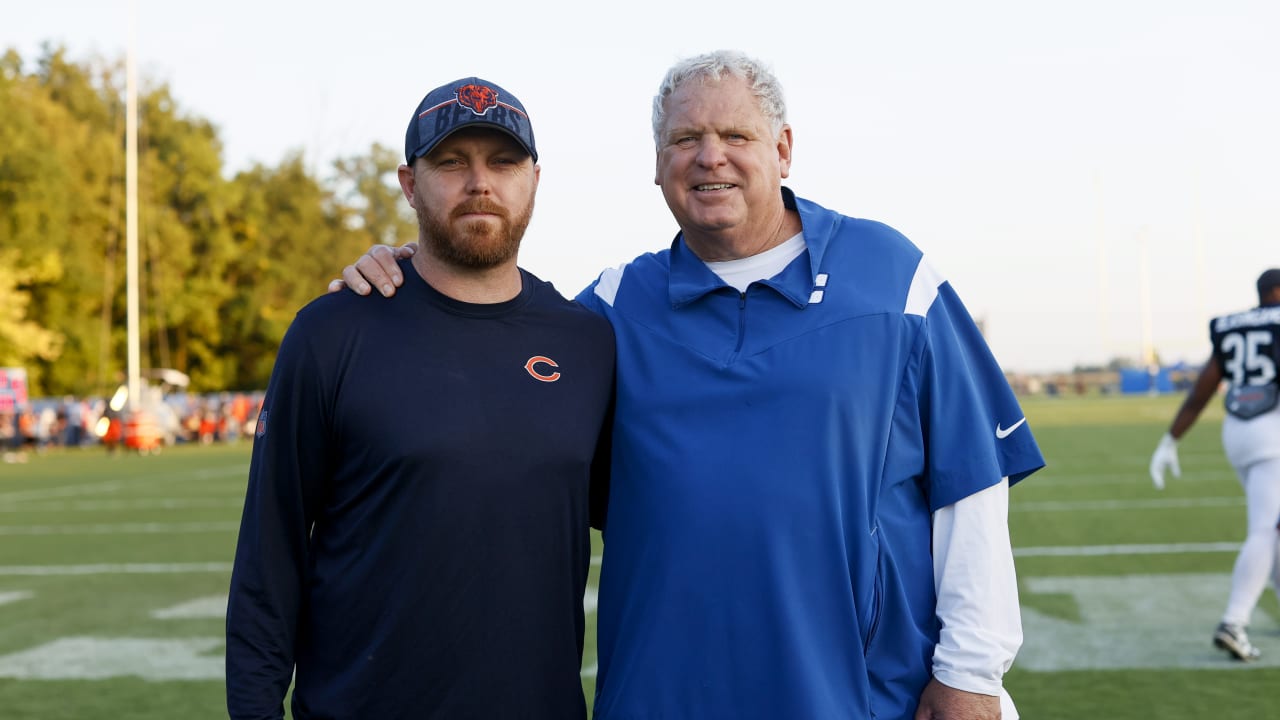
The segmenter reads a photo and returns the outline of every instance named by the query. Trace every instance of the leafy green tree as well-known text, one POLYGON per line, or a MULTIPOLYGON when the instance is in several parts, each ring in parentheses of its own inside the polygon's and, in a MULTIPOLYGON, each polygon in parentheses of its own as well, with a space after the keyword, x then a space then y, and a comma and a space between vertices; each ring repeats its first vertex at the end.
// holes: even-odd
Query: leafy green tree
POLYGON ((274 361, 276 350, 296 311, 324 292, 337 259, 353 257, 367 247, 366 239, 350 229, 352 210, 338 202, 333 192, 307 173, 301 153, 292 153, 276 169, 258 165, 234 178, 236 199, 229 216, 237 251, 227 274, 227 280, 237 287, 235 300, 222 312, 230 335, 237 343, 223 347, 225 359, 237 369, 236 386, 264 387, 274 361))
POLYGON ((236 248, 227 226, 227 209, 232 190, 222 175, 221 144, 212 125, 206 120, 182 114, 166 86, 149 92, 140 103, 139 163, 140 303, 148 353, 152 365, 183 368, 200 388, 222 389, 232 380, 219 357, 219 348, 226 342, 218 310, 229 301, 233 290, 223 279, 236 248))
POLYGON ((417 223, 404 198, 397 179, 397 169, 401 163, 399 152, 376 143, 371 146, 367 155, 342 158, 334 162, 340 197, 354 212, 352 229, 367 241, 366 246, 376 243, 398 245, 417 238, 417 223))
MULTIPOLYGON (((395 181, 398 153, 375 143, 367 153, 335 162, 332 177, 322 182, 307 171, 300 152, 287 153, 276 167, 258 164, 227 180, 223 173, 221 141, 212 123, 184 111, 166 85, 143 82, 138 95, 138 208, 142 367, 174 367, 190 375, 194 392, 265 387, 278 346, 296 311, 323 291, 338 262, 358 254, 373 242, 399 243, 415 237, 416 225, 395 181)), ((15 50, 0 55, 0 320, 0 362, 27 366, 36 395, 109 393, 123 377, 127 356, 124 72, 120 61, 73 62, 62 47, 46 47, 29 73, 15 50)))
POLYGON ((24 76, 17 53, 6 53, 0 89, 0 148, 0 247, 17 251, 8 262, 29 298, 25 320, 63 336, 64 342, 33 354, 31 372, 34 391, 85 390, 102 372, 103 335, 96 320, 100 315, 105 245, 114 239, 111 207, 115 203, 111 170, 122 155, 111 134, 101 127, 111 124, 111 112, 101 101, 102 86, 111 76, 111 68, 80 66, 67 62, 64 51, 54 49, 41 60, 35 73, 24 76))
POLYGON ((42 327, 26 318, 30 299, 30 293, 20 288, 42 275, 56 274, 58 269, 53 262, 44 268, 19 269, 17 265, 18 251, 13 249, 0 249, 0 366, 12 366, 25 367, 37 360, 55 359, 60 353, 65 336, 42 327))

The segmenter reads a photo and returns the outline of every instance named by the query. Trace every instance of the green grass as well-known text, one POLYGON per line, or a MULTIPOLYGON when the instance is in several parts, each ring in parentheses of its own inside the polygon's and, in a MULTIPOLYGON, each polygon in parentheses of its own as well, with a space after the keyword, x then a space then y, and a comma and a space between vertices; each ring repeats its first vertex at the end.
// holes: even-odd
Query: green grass
MULTIPOLYGON (((1234 544, 1243 537, 1243 494, 1219 447, 1220 411, 1215 404, 1180 446, 1183 473, 1159 493, 1151 487, 1146 463, 1181 398, 1091 397, 1029 399, 1023 404, 1050 465, 1012 492, 1010 515, 1027 639, 1006 683, 1025 719, 1088 718, 1262 718, 1272 713, 1270 690, 1280 683, 1280 612, 1269 590, 1254 618, 1253 637, 1265 652, 1262 663, 1246 666, 1228 661, 1209 646, 1209 636, 1225 601, 1234 544), (1096 548, 1218 543, 1228 550, 1094 554, 1096 548), (1087 638, 1103 638, 1095 655, 1087 655, 1087 638)), ((169 448, 157 457, 109 456, 100 449, 52 453, 21 464, 0 464, 0 717, 8 719, 225 718, 221 666, 223 620, 216 612, 163 620, 152 613, 226 593, 250 450, 248 442, 233 446, 169 448), (190 640, 181 660, 153 663, 165 669, 190 666, 200 679, 84 678, 109 661, 89 656, 114 640, 160 643, 142 646, 153 661, 167 642, 190 640), (61 679, 30 679, 37 666, 15 660, 45 647, 45 675, 58 647, 65 655, 61 679)), ((595 667, 594 614, 588 616, 585 668, 595 667)), ((135 654, 116 655, 117 664, 146 663, 135 654)), ((589 673, 583 681, 589 698, 595 686, 589 673)))
MULTIPOLYGON (((151 613, 201 597, 225 595, 246 478, 249 445, 173 448, 151 458, 125 454, 111 456, 97 448, 30 456, 26 464, 0 464, 0 596, 21 591, 29 596, 0 606, 0 665, 13 655, 66 638, 130 639, 222 638, 222 618, 156 619, 151 613), (110 572, 110 567, 212 563, 215 569, 195 572, 143 573, 110 572), (37 570, 78 566, 84 574, 26 574, 37 570)), ((97 679, 18 679, 0 676, 0 715, 6 718, 42 720, 104 718, 166 719, 226 717, 221 679, 164 681, 125 677, 97 679)), ((207 669, 221 663, 221 646, 203 653, 207 669)), ((92 665, 92 658, 80 656, 76 661, 92 665)))
MULTIPOLYGON (((1150 455, 1181 402, 1181 397, 1049 398, 1024 401, 1024 406, 1049 465, 1011 492, 1010 529, 1016 553, 1021 548, 1240 542, 1244 533, 1243 492, 1220 447, 1221 405, 1213 402, 1179 445, 1182 478, 1168 478, 1165 491, 1154 491, 1147 470, 1150 455)), ((1205 650, 1196 668, 1084 669, 1044 672, 1015 665, 1005 682, 1023 717, 1038 720, 1093 718, 1238 719, 1270 717, 1274 711, 1269 691, 1280 681, 1280 667, 1240 665, 1211 650, 1208 640, 1225 604, 1234 551, 1139 555, 1024 557, 1017 558, 1024 621, 1030 611, 1075 624, 1083 633, 1088 626, 1077 597, 1068 593, 1028 593, 1028 585, 1041 578, 1112 577, 1136 586, 1135 576, 1211 574, 1222 576, 1221 581, 1203 588, 1209 602, 1194 603, 1179 597, 1163 598, 1173 610, 1154 618, 1134 606, 1131 623, 1155 627, 1205 650)), ((1250 634, 1271 662, 1280 654, 1279 614, 1274 593, 1269 589, 1263 596, 1250 634)), ((1039 640, 1029 626, 1024 651, 1039 640)), ((1124 625, 1117 628, 1116 651, 1122 651, 1124 625)), ((1135 589, 1134 605, 1144 600, 1135 589)))

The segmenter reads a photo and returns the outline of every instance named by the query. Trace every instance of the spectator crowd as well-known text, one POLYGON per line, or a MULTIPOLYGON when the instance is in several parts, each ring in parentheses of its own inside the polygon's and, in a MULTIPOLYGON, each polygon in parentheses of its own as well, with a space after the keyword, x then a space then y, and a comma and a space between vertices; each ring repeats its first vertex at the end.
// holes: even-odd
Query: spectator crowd
MULTIPOLYGON (((113 452, 121 448, 123 413, 112 409, 108 399, 99 397, 81 398, 69 396, 59 399, 35 399, 20 406, 0 407, 0 446, 4 463, 26 462, 31 455, 38 455, 54 450, 99 446, 113 452)), ((201 395, 184 393, 169 394, 146 409, 154 417, 162 445, 193 443, 205 444, 235 442, 246 436, 252 437, 263 394, 258 392, 226 392, 201 395)))

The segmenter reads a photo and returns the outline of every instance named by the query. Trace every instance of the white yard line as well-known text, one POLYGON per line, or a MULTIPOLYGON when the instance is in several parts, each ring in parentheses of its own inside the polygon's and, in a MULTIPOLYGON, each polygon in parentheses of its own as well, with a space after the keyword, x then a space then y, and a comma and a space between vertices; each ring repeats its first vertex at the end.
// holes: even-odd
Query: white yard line
POLYGON ((22 680, 100 680, 118 677, 134 676, 153 681, 186 680, 211 680, 223 677, 224 667, 223 651, 224 641, 221 637, 173 638, 127 638, 65 637, 35 648, 0 657, 0 677, 22 680))
POLYGON ((249 468, 248 463, 236 465, 206 468, 168 475, 158 478, 166 481, 214 479, 230 477, 244 477, 247 483, 249 468))
POLYGON ((171 534, 210 533, 233 532, 239 528, 239 522, 223 521, 217 522, 164 523, 122 523, 112 524, 9 526, 0 525, 0 536, 86 535, 158 534, 162 533, 171 534))
POLYGON ((1093 510, 1131 510, 1245 506, 1244 496, 1227 497, 1183 498, 1157 498, 1142 500, 1092 500, 1070 501, 1013 502, 1009 506, 1010 512, 1047 512, 1093 510))
MULTIPOLYGON (((18 491, 0 492, 0 504, 44 499, 73 497, 118 492, 126 485, 121 481, 109 481, 18 491)), ((243 476, 247 479, 248 465, 239 465, 203 468, 161 476, 148 476, 129 483, 129 487, 139 487, 148 484, 167 484, 173 482, 183 482, 243 476)))
POLYGON ((0 513, 65 512, 94 512, 106 510, 130 510, 161 509, 165 510, 194 509, 236 508, 243 506, 243 492, 233 497, 221 498, 214 497, 202 498, 142 498, 134 500, 87 500, 60 502, 48 502, 37 504, 25 504, 18 506, 8 506, 0 505, 0 513))
POLYGON ((1230 576, 1225 574, 1150 575, 1051 577, 1030 577, 1024 581, 1022 616, 1025 641, 1017 656, 1016 667, 1047 672, 1078 670, 1120 670, 1177 668, 1204 668, 1232 670, 1280 667, 1280 651, 1273 629, 1275 624, 1259 611, 1254 616, 1262 630, 1251 637, 1262 650, 1262 660, 1248 663, 1234 661, 1212 645, 1211 634, 1218 621, 1230 587, 1230 576), (1064 619, 1037 611, 1034 595, 1071 596, 1079 619, 1064 619))
POLYGON ((0 566, 0 576, 65 576, 88 575, 152 574, 213 573, 229 573, 233 565, 229 562, 209 562, 199 563, 114 563, 71 565, 22 565, 0 566))
MULTIPOLYGON (((1151 481, 1145 463, 1130 473, 1070 473, 1058 471, 1046 470, 1042 473, 1037 473, 1027 481, 1039 485, 1045 484, 1078 486, 1085 485, 1135 485, 1150 489, 1151 481)), ((1229 467, 1222 470, 1200 471, 1193 475, 1185 474, 1181 478, 1171 481, 1183 484, 1196 484, 1212 482, 1236 481, 1236 477, 1229 467)), ((1181 464, 1185 467, 1189 464, 1184 457, 1181 464)))
POLYGON ((33 597, 33 593, 29 591, 7 591, 5 592, 0 592, 0 605, 6 605, 33 597))
POLYGON ((180 604, 152 611, 151 616, 156 619, 216 619, 221 620, 225 618, 229 597, 225 594, 197 598, 180 604))
POLYGON ((60 498, 116 492, 123 487, 123 483, 116 481, 108 482, 90 483, 22 491, 0 492, 0 503, 21 502, 31 500, 39 500, 51 498, 60 498))
POLYGON ((1138 544, 1079 546, 1014 547, 1014 557, 1073 557, 1129 555, 1160 555, 1194 553, 1216 553, 1237 552, 1240 547, 1240 542, 1212 542, 1208 543, 1138 544))

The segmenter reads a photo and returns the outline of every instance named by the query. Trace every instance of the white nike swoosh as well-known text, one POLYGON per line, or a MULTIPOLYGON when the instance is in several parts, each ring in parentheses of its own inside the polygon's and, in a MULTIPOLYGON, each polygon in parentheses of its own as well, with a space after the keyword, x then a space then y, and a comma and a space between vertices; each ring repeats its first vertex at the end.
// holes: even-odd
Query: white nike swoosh
POLYGON ((998 422, 995 431, 997 439, 1004 439, 1014 432, 1019 426, 1026 422, 1026 418, 1024 416, 1022 419, 1007 428, 1002 428, 998 422))

